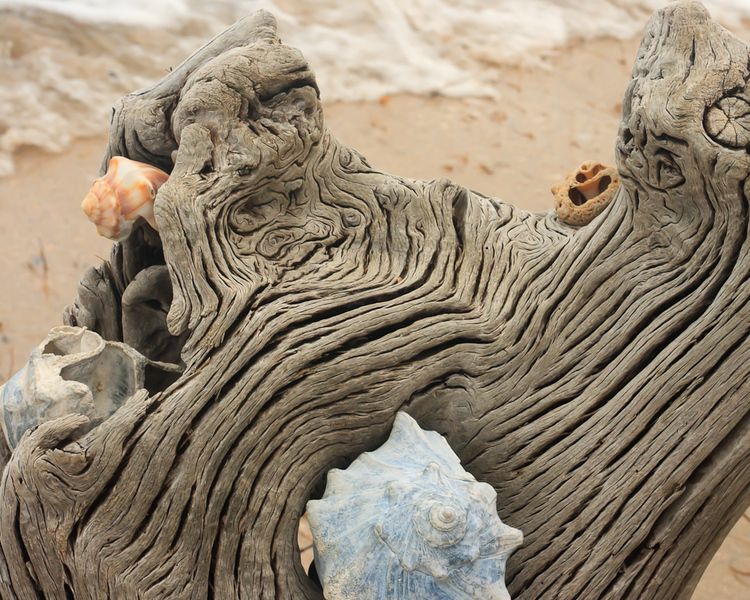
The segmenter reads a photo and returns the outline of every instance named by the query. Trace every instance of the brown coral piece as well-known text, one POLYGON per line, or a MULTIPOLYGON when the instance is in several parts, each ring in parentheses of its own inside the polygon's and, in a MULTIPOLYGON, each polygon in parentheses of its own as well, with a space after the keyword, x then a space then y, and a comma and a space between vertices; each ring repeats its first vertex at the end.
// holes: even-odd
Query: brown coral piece
POLYGON ((563 182, 554 185, 551 190, 555 197, 556 210, 559 218, 568 224, 579 226, 588 224, 608 206, 620 185, 619 176, 615 168, 605 166, 596 161, 586 161, 575 171, 569 174, 563 182))

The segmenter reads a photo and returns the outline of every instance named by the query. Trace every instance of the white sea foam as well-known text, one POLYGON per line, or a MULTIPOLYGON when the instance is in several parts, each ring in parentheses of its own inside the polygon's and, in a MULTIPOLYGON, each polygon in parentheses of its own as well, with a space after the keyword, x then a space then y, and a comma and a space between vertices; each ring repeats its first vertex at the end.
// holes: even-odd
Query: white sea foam
MULTIPOLYGON (((283 42, 300 48, 314 69, 325 100, 364 100, 401 92, 464 95, 492 94, 498 64, 537 63, 572 40, 611 37, 625 39, 639 35, 650 13, 668 3, 664 0, 242 0, 205 2, 198 0, 0 0, 0 174, 12 172, 12 153, 21 145, 30 144, 60 151, 74 138, 106 132, 108 109, 119 96, 156 80, 197 46, 246 13, 263 7, 276 15, 283 42)), ((750 0, 711 0, 705 3, 716 19, 730 26, 737 19, 750 17, 750 0)))
POLYGON ((83 23, 93 24, 100 23, 116 23, 139 26, 148 21, 167 27, 174 18, 183 18, 189 15, 189 6, 182 0, 161 0, 149 2, 148 0, 0 0, 0 8, 21 9, 27 9, 32 8, 67 16, 83 23))

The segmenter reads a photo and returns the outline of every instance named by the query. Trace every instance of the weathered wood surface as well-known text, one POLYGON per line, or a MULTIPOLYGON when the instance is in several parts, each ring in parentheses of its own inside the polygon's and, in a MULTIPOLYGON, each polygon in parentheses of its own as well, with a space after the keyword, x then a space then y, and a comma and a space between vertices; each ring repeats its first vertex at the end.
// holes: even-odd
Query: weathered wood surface
POLYGON ((750 249, 748 215, 750 79, 748 46, 713 23, 700 4, 687 1, 662 10, 649 22, 624 101, 617 150, 622 186, 611 206, 590 225, 576 229, 560 222, 554 212, 531 214, 441 180, 419 182, 375 172, 358 153, 342 146, 326 131, 314 76, 299 52, 280 44, 271 15, 257 12, 221 35, 155 86, 127 97, 116 108, 105 162, 117 153, 172 172, 155 203, 162 248, 146 230, 115 248, 111 264, 87 275, 66 320, 141 342, 155 354, 181 348, 187 372, 165 392, 135 396, 111 418, 84 436, 76 434, 82 417, 72 416, 42 425, 21 440, 3 474, 0 513, 0 593, 3 599, 186 598, 321 598, 321 592, 302 571, 296 544, 297 521, 327 471, 382 443, 399 408, 446 436, 470 472, 495 486, 502 521, 523 530, 526 544, 509 560, 509 590, 517 599, 687 599, 720 542, 750 502, 750 249), (131 295, 155 310, 148 323, 163 345, 127 329, 139 320, 119 317, 120 297, 139 272, 166 259, 173 295, 168 315, 157 310, 170 294, 157 285, 150 305, 144 284, 131 295))

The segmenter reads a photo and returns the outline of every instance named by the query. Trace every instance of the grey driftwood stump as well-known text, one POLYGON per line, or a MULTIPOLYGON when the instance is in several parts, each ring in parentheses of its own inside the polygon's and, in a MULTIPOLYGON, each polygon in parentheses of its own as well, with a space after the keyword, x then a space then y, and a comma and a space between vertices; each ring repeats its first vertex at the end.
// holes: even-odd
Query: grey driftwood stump
POLYGON ((166 389, 138 393, 103 424, 81 435, 82 416, 68 416, 41 425, 22 438, 4 470, 0 503, 0 593, 3 599, 321 598, 321 592, 302 571, 295 539, 299 518, 328 471, 383 443, 400 408, 446 436, 470 473, 496 487, 501 519, 525 533, 525 543, 509 562, 509 590, 517 599, 687 599, 725 535, 750 503, 750 241, 748 235, 750 168, 750 52, 747 45, 716 25, 699 3, 687 1, 661 10, 648 24, 624 101, 616 152, 622 185, 612 204, 587 227, 565 226, 552 211, 534 215, 442 180, 417 182, 374 171, 358 153, 341 145, 326 131, 315 77, 299 52, 280 43, 270 14, 256 13, 234 25, 153 87, 123 99, 114 112, 106 158, 120 154, 172 172, 155 200, 159 235, 146 226, 115 247, 111 261, 86 275, 66 321, 130 343, 154 359, 184 360, 185 373, 166 389))

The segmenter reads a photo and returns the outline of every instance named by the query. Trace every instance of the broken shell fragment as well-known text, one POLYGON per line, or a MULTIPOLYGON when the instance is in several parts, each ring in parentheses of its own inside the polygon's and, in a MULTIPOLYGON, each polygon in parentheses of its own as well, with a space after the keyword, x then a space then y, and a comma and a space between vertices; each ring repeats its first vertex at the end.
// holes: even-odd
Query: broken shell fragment
POLYGON ((422 430, 413 418, 402 412, 397 414, 390 437, 386 443, 375 451, 362 454, 346 470, 332 469, 328 474, 323 499, 308 501, 307 512, 314 543, 315 564, 328 600, 511 600, 504 582, 506 559, 523 541, 523 533, 502 523, 497 513, 497 494, 489 484, 479 482, 462 468, 459 459, 442 436, 435 432, 422 430))
POLYGON ((556 210, 559 218, 568 224, 579 226, 588 224, 608 206, 614 197, 620 184, 619 176, 616 169, 601 164, 595 161, 586 161, 575 171, 569 174, 563 182, 554 185, 551 190, 555 197, 556 210))
POLYGON ((4 385, 0 387, 0 425, 11 448, 15 448, 25 432, 40 423, 69 414, 80 414, 89 418, 88 431, 105 420, 138 390, 146 387, 146 379, 172 375, 181 370, 176 366, 149 360, 127 345, 119 342, 106 341, 95 332, 80 327, 60 326, 51 330, 45 341, 32 351, 26 365, 4 385))
POLYGON ((158 190, 167 180, 169 175, 159 169, 144 163, 133 161, 123 157, 112 157, 107 173, 96 181, 82 203, 82 208, 90 220, 95 224, 100 235, 115 241, 122 241, 130 235, 137 220, 143 217, 154 229, 158 229, 154 217, 153 204, 158 190))

